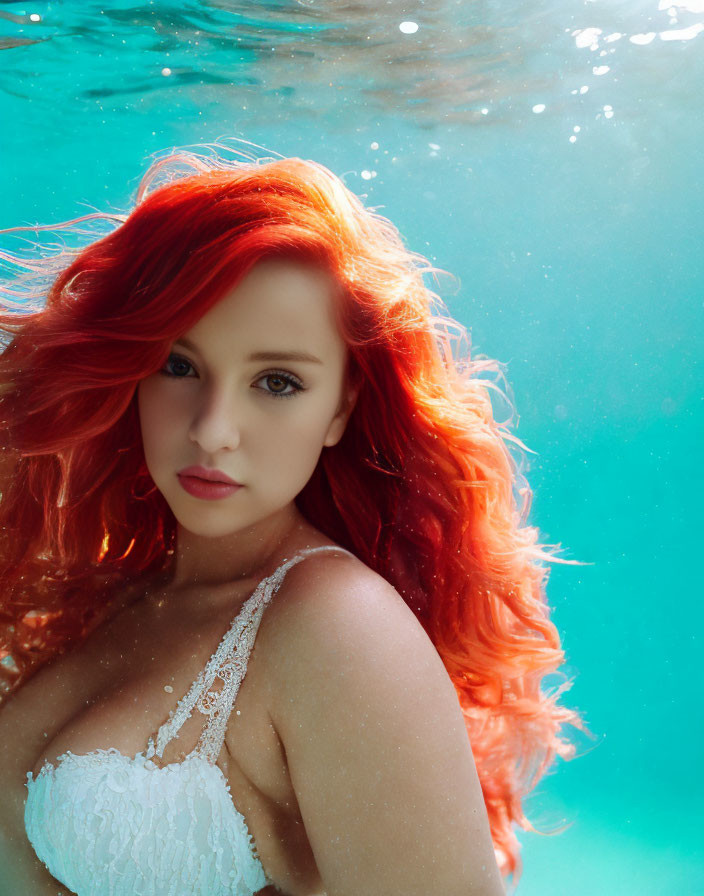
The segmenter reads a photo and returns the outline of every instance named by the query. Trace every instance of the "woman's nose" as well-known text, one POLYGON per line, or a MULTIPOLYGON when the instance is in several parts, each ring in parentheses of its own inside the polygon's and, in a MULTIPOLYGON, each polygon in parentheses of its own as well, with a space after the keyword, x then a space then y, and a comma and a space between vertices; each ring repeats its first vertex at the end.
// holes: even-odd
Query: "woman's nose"
POLYGON ((234 450, 240 445, 242 415, 232 391, 224 388, 209 389, 207 394, 200 395, 200 402, 195 410, 189 431, 189 437, 200 445, 205 453, 213 455, 222 450, 234 450))

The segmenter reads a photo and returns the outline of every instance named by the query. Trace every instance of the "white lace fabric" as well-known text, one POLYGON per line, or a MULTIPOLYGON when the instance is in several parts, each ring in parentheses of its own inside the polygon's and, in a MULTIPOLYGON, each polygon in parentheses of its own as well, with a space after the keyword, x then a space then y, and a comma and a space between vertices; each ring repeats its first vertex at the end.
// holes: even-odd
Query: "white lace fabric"
POLYGON ((261 582, 242 607, 209 661, 158 731, 155 745, 151 735, 146 749, 130 759, 113 748, 77 755, 68 750, 56 759, 56 767, 46 760, 35 779, 28 771, 24 819, 27 836, 36 853, 52 875, 77 896, 251 896, 272 882, 267 878, 244 818, 233 804, 227 780, 216 763, 224 741, 228 721, 244 676, 264 610, 283 580, 288 569, 314 551, 344 549, 327 545, 301 550, 261 582), (160 766, 155 762, 196 708, 208 718, 196 746, 183 761, 160 766), (223 683, 219 690, 212 690, 217 679, 223 683))

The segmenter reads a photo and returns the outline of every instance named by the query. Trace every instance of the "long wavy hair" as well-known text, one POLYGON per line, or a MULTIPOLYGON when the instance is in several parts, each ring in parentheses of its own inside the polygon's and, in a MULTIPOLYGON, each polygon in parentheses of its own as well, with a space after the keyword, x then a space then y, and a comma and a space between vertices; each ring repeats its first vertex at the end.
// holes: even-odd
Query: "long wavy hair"
POLYGON ((395 226, 362 203, 334 174, 318 163, 294 158, 225 158, 216 143, 199 152, 180 150, 154 160, 138 187, 135 206, 128 215, 94 213, 54 227, 14 228, 10 231, 56 229, 81 238, 85 245, 54 252, 43 246, 35 259, 4 250, 0 256, 13 273, 4 280, 0 318, 0 680, 4 700, 48 660, 81 642, 108 615, 112 597, 125 582, 166 571, 174 556, 176 521, 145 467, 136 403, 137 383, 163 366, 173 341, 186 331, 262 258, 285 257, 323 267, 339 282, 338 322, 349 351, 348 376, 361 390, 341 441, 323 451, 312 477, 295 501, 306 518, 326 535, 350 550, 397 589, 431 638, 456 689, 480 779, 499 868, 516 885, 521 873, 520 847, 512 825, 540 833, 525 816, 522 803, 557 756, 573 758, 576 747, 559 736, 565 724, 587 731, 577 713, 558 704, 558 696, 573 683, 565 675, 549 694, 540 683, 564 663, 564 653, 545 598, 546 562, 577 563, 553 556, 560 545, 539 545, 537 529, 526 524, 532 494, 510 449, 528 450, 493 413, 490 391, 508 398, 490 375, 505 380, 500 362, 472 357, 466 329, 450 317, 441 299, 425 285, 422 275, 441 271, 405 246, 395 226))

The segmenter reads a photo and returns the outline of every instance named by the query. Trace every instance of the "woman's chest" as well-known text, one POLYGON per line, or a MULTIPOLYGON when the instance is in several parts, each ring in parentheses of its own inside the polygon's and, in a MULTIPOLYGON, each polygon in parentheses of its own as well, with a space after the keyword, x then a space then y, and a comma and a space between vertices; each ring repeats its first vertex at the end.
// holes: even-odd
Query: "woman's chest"
MULTIPOLYGON (((77 690, 69 720, 46 744, 33 769, 35 776, 47 759, 55 765, 58 757, 67 751, 79 755, 111 748, 130 758, 146 749, 150 736, 156 741, 157 730, 173 713, 178 720, 188 714, 176 712, 180 700, 190 690, 221 643, 234 614, 199 623, 185 616, 161 616, 159 627, 150 613, 132 609, 113 622, 85 654, 85 690, 77 690)), ((267 875, 289 894, 316 892, 320 881, 289 776, 284 749, 268 715, 264 656, 266 644, 256 639, 224 734, 224 743, 216 761, 229 787, 229 799, 244 819, 267 875)), ((165 746, 159 766, 181 762, 196 746, 211 717, 196 703, 177 734, 165 746)), ((226 681, 216 675, 210 691, 219 694, 226 681)))

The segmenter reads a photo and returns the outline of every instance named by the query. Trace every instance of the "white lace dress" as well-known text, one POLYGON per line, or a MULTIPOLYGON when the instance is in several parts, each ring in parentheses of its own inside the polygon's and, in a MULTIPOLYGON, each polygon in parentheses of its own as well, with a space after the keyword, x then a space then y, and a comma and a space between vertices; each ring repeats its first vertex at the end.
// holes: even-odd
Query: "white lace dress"
POLYGON ((151 736, 145 750, 132 757, 124 756, 114 748, 76 755, 68 751, 57 758, 56 767, 46 760, 36 778, 27 772, 27 796, 24 819, 27 835, 37 855, 52 875, 78 896, 252 896, 269 883, 242 814, 234 807, 225 776, 215 763, 223 745, 227 724, 247 666, 264 610, 291 567, 315 551, 344 549, 329 545, 299 551, 262 582, 244 604, 209 661, 157 733, 156 744, 151 736), (208 718, 197 745, 184 760, 161 767, 154 762, 190 716, 195 707, 208 718), (216 678, 223 682, 219 690, 212 690, 216 678))

